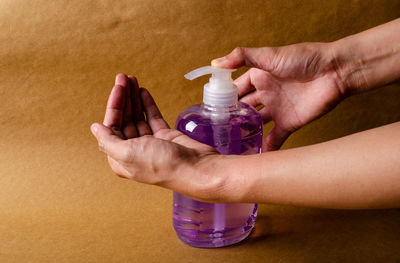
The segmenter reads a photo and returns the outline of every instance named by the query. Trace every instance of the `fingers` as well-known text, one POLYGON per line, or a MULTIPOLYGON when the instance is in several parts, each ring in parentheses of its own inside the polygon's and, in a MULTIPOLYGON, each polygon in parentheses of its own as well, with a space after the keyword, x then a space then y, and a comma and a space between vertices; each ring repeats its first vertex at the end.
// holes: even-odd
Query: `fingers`
POLYGON ((271 68, 275 53, 273 48, 268 47, 262 48, 255 48, 237 47, 229 54, 221 58, 215 59, 211 62, 212 66, 224 68, 238 68, 243 66, 260 68, 261 69, 268 70, 271 68))
POLYGON ((251 81, 251 72, 252 68, 245 73, 239 77, 234 81, 234 83, 238 88, 238 94, 239 98, 252 91, 256 89, 255 88, 252 84, 251 81))
POLYGON ((115 86, 110 94, 104 125, 111 127, 122 139, 124 135, 128 139, 140 136, 152 134, 151 129, 145 120, 142 105, 138 83, 134 76, 127 76, 124 74, 117 74, 115 81, 116 86, 115 86))
POLYGON ((158 108, 154 100, 151 95, 146 89, 142 88, 140 90, 140 96, 142 100, 144 111, 146 115, 147 122, 152 130, 152 134, 157 132, 161 129, 165 129, 170 127, 168 125, 163 118, 161 113, 158 108))
POLYGON ((129 81, 125 74, 120 73, 116 75, 115 81, 115 85, 118 85, 124 87, 128 87, 129 85, 129 81))
POLYGON ((150 93, 145 89, 140 89, 136 79, 134 76, 127 76, 123 74, 117 74, 115 82, 116 84, 112 90, 108 100, 106 112, 104 120, 104 126, 98 126, 101 127, 110 127, 112 134, 117 136, 121 139, 129 139, 139 136, 150 135, 161 129, 167 129, 169 128, 150 93))
POLYGON ((97 140, 99 145, 99 149, 112 158, 118 160, 122 160, 126 159, 127 154, 129 151, 128 145, 124 143, 125 141, 121 138, 112 130, 106 126, 97 123, 93 123, 91 127, 91 131, 97 140))
POLYGON ((270 99, 268 97, 271 92, 276 86, 276 81, 270 73, 260 69, 252 68, 244 74, 234 81, 238 88, 238 92, 240 100, 241 101, 255 107, 262 105, 270 99))
POLYGON ((266 138, 262 151, 264 152, 268 151, 272 151, 279 150, 279 149, 287 138, 288 138, 291 133, 291 132, 285 130, 276 125, 273 128, 266 138))
POLYGON ((265 124, 271 121, 273 118, 271 114, 271 110, 270 112, 269 106, 265 106, 258 111, 260 114, 262 118, 263 124, 265 124))
POLYGON ((238 93, 239 97, 245 97, 253 91, 258 94, 261 100, 265 100, 266 98, 261 99, 262 95, 260 94, 263 92, 270 91, 277 87, 279 82, 272 74, 266 71, 254 68, 252 68, 233 82, 238 86, 238 93))
POLYGON ((241 98, 240 101, 250 105, 254 107, 255 108, 262 104, 261 100, 260 99, 260 95, 256 92, 252 92, 241 98))
POLYGON ((132 106, 133 120, 135 124, 139 136, 150 135, 152 134, 151 130, 148 124, 146 123, 144 114, 142 106, 142 102, 140 96, 140 91, 138 83, 136 78, 135 77, 130 75, 128 78, 130 83, 132 96, 131 94, 132 106))
POLYGON ((125 97, 124 95, 125 102, 123 114, 123 124, 122 131, 125 136, 127 139, 136 137, 138 136, 136 128, 133 122, 132 113, 132 98, 131 100, 132 88, 130 82, 130 81, 125 74, 118 74, 115 80, 115 84, 123 87, 125 92, 124 93, 125 97))
POLYGON ((123 118, 125 103, 125 93, 126 89, 122 86, 118 85, 115 85, 112 90, 107 103, 106 111, 104 119, 103 124, 111 128, 120 138, 124 138, 122 133, 121 130, 123 123, 123 118))

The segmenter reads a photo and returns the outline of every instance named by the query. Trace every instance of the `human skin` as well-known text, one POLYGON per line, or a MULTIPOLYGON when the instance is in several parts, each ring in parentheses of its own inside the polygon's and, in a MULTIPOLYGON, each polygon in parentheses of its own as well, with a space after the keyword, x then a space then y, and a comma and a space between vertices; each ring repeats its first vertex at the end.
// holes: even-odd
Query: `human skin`
POLYGON ((280 47, 248 48, 237 48, 226 56, 212 61, 212 65, 227 68, 237 68, 243 66, 251 67, 251 69, 235 81, 242 101, 256 107, 263 105, 266 106, 259 111, 265 123, 274 120, 275 126, 267 136, 263 150, 266 151, 277 150, 291 133, 332 109, 342 100, 351 95, 376 88, 400 79, 399 63, 400 59, 400 18, 388 23, 348 37, 329 43, 303 43, 280 47))
POLYGON ((238 48, 224 58, 213 61, 213 65, 228 68, 235 68, 243 66, 255 67, 236 80, 242 100, 254 106, 264 105, 260 112, 265 122, 274 121, 275 127, 268 136, 264 148, 265 152, 259 155, 241 156, 231 156, 219 155, 213 148, 195 141, 179 132, 168 127, 149 92, 139 88, 135 77, 119 74, 109 99, 103 124, 92 124, 91 129, 98 141, 100 150, 107 154, 111 168, 119 176, 141 182, 165 187, 202 201, 227 202, 253 202, 347 209, 360 209, 398 207, 400 203, 400 122, 319 144, 275 152, 292 132, 330 110, 345 97, 381 86, 399 79, 400 49, 400 18, 389 23, 331 43, 305 43, 282 47, 253 49, 238 48))

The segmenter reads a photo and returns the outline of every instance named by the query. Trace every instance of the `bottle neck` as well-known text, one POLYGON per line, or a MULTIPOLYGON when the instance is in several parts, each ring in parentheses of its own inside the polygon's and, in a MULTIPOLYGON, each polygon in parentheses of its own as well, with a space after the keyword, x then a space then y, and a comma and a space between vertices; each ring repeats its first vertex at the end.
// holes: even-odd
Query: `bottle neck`
POLYGON ((223 81, 219 81, 214 80, 213 83, 210 78, 210 83, 204 84, 203 97, 203 103, 209 105, 219 105, 213 107, 219 107, 220 105, 223 107, 229 107, 233 105, 237 104, 238 98, 238 91, 237 87, 231 82, 223 81))
POLYGON ((229 112, 237 110, 238 106, 238 103, 236 103, 232 105, 226 106, 227 105, 219 106, 211 105, 204 103, 202 105, 204 109, 215 112, 229 112))

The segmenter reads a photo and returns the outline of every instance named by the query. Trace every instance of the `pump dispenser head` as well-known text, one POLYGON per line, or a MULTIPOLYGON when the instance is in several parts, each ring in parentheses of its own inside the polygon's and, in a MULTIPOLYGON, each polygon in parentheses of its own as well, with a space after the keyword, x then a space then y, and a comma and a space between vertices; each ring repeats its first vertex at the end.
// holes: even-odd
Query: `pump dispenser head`
POLYGON ((209 80, 209 83, 205 84, 204 87, 203 100, 204 104, 216 107, 226 107, 236 105, 238 98, 238 91, 237 86, 233 84, 233 81, 231 77, 231 73, 236 69, 226 69, 210 66, 203 66, 205 67, 198 68, 184 75, 186 79, 192 80, 201 76, 209 74, 213 74, 212 75, 209 80))

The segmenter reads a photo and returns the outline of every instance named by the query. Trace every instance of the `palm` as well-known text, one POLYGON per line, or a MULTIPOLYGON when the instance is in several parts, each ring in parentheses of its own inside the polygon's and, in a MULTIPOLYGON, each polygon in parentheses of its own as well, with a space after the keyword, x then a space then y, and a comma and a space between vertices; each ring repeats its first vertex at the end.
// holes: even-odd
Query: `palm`
MULTIPOLYGON (((167 128, 162 128, 153 134, 153 136, 149 136, 127 139, 129 149, 141 149, 141 155, 133 154, 132 153, 125 157, 123 162, 117 162, 109 157, 110 165, 117 170, 121 170, 124 177, 138 181, 153 184, 157 184, 165 181, 165 178, 169 178, 176 168, 183 163, 187 163, 196 162, 201 157, 206 155, 217 154, 216 150, 209 146, 198 142, 191 139, 187 136, 178 131, 167 128), (157 174, 153 171, 159 171, 157 174)), ((201 178, 192 179, 194 183, 204 183, 201 178)))
MULTIPOLYGON (((339 98, 338 90, 333 80, 326 76, 312 80, 307 82, 279 79, 263 71, 255 73, 261 75, 255 78, 254 85, 257 89, 254 99, 249 101, 256 107, 263 104, 265 106, 259 111, 265 123, 272 120, 278 126, 282 129, 292 132, 298 129, 329 110, 334 107, 339 98)), ((246 97, 242 97, 242 101, 246 102, 246 97)))
POLYGON ((267 55, 275 58, 263 63, 259 62, 256 68, 252 68, 247 72, 235 81, 239 89, 239 95, 242 101, 255 107, 264 106, 260 111, 264 123, 274 120, 275 126, 267 137, 264 150, 274 150, 279 149, 281 145, 291 133, 330 110, 337 104, 341 97, 340 89, 337 79, 337 74, 331 60, 321 55, 321 48, 320 44, 298 44, 281 48, 277 51, 271 51, 271 48, 262 48, 254 51, 255 61, 263 61, 267 55))
POLYGON ((111 93, 107 104, 107 108, 104 120, 104 125, 111 128, 114 137, 125 142, 119 146, 118 154, 118 159, 108 156, 109 163, 112 168, 118 175, 138 181, 154 184, 164 179, 155 176, 151 177, 147 176, 161 170, 168 174, 168 169, 174 169, 179 163, 190 162, 198 157, 211 154, 215 154, 218 152, 211 147, 191 139, 187 136, 176 130, 170 129, 168 125, 162 117, 161 113, 158 108, 149 92, 143 88, 139 89, 136 79, 132 76, 127 77, 123 74, 119 74, 116 79, 116 84, 111 93), (135 149, 141 149, 142 153, 141 155, 134 154, 135 149), (137 171, 142 171, 142 173, 137 173, 137 171))

